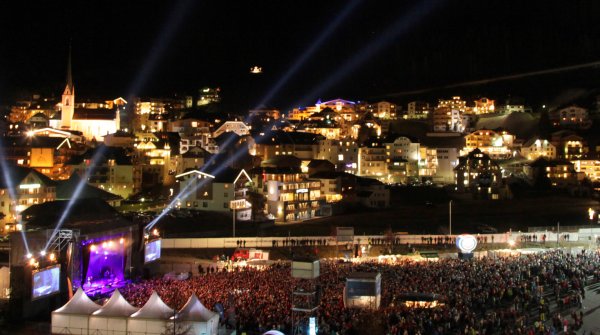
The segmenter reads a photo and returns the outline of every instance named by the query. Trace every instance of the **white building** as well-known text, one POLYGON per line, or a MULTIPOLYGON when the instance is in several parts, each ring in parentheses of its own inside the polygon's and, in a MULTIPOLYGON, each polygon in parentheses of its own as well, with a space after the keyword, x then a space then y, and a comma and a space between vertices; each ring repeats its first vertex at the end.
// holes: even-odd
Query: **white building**
POLYGON ((213 137, 215 138, 226 132, 235 132, 239 137, 250 134, 250 128, 242 121, 227 121, 218 128, 213 132, 213 137))

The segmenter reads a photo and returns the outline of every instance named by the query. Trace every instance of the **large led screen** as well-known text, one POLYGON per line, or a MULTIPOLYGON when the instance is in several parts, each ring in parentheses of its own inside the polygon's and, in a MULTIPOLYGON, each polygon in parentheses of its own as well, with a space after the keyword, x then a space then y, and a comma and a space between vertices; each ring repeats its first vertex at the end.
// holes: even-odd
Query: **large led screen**
POLYGON ((33 273, 32 299, 36 299, 53 294, 59 292, 60 288, 60 266, 54 266, 54 267, 43 269, 39 271, 33 273))
POLYGON ((161 254, 161 240, 159 239, 147 243, 145 246, 145 263, 151 262, 160 258, 161 254))

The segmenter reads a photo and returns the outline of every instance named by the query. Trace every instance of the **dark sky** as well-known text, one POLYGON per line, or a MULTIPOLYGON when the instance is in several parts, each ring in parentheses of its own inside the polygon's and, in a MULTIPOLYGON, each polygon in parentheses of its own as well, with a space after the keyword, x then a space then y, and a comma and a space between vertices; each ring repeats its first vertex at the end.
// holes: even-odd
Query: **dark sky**
MULTIPOLYGON (((35 91, 58 96, 64 86, 69 40, 72 39, 74 80, 78 97, 99 98, 134 95, 149 96, 168 96, 175 93, 195 95, 198 88, 207 85, 221 86, 226 106, 238 112, 258 103, 304 52, 309 49, 352 2, 348 0, 290 1, 204 1, 200 0, 132 1, 87 0, 83 1, 0 1, 0 105, 19 95, 35 91), (258 64, 264 68, 263 75, 251 75, 248 68, 258 64)), ((282 108, 303 102, 313 102, 318 98, 379 99, 393 93, 600 60, 600 2, 575 0, 555 1, 513 1, 501 0, 479 1, 373 1, 359 0, 357 4, 298 70, 266 104, 282 108)), ((435 91, 431 95, 476 94, 504 96, 512 95, 541 99, 567 88, 590 88, 598 86, 599 72, 596 67, 584 70, 474 87, 435 91)), ((404 103, 414 96, 395 96, 395 100, 404 103)))

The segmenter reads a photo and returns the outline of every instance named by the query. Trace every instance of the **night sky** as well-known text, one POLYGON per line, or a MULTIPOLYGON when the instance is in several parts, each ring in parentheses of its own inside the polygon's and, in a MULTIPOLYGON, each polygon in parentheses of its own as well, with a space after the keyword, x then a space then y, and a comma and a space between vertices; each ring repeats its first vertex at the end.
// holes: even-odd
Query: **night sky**
POLYGON ((170 96, 176 93, 196 95, 197 89, 205 85, 222 87, 224 106, 238 112, 262 103, 284 109, 300 104, 313 103, 319 98, 390 99, 403 103, 419 97, 463 95, 519 96, 541 101, 569 88, 596 89, 600 79, 598 67, 491 84, 433 91, 419 95, 397 94, 407 91, 444 86, 468 81, 554 68, 600 60, 600 1, 364 1, 205 1, 197 0, 149 1, 87 1, 1 1, 0 9, 0 106, 21 95, 36 92, 59 95, 64 86, 69 40, 72 40, 73 70, 77 96, 81 98, 113 98, 117 96, 170 96), (270 99, 264 99, 277 82, 315 42, 319 45, 270 99), (264 74, 251 76, 248 69, 254 65, 263 66, 264 74))

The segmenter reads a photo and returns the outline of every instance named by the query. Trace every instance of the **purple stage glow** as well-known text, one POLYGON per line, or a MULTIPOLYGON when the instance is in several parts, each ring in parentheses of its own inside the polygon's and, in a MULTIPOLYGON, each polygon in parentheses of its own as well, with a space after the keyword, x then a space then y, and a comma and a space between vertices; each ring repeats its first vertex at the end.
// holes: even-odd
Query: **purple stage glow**
POLYGON ((89 295, 101 294, 110 292, 116 288, 126 284, 124 271, 126 264, 127 245, 123 236, 106 238, 103 240, 87 240, 82 243, 82 247, 84 251, 82 256, 89 259, 83 259, 83 272, 85 272, 85 280, 82 286, 85 292, 89 295))

